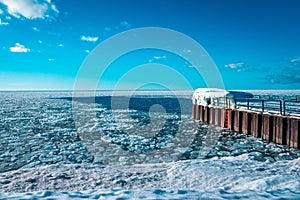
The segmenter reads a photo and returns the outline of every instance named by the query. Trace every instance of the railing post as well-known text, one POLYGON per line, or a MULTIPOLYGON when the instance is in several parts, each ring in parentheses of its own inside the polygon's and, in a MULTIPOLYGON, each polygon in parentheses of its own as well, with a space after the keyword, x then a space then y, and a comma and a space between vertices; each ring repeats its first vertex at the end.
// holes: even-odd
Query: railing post
POLYGON ((286 101, 284 99, 283 108, 283 115, 286 115, 286 101))
POLYGON ((282 101, 280 99, 280 115, 282 115, 282 101))
POLYGON ((251 100, 247 99, 247 110, 249 110, 249 101, 251 100))
POLYGON ((264 100, 262 100, 262 112, 264 112, 264 100))

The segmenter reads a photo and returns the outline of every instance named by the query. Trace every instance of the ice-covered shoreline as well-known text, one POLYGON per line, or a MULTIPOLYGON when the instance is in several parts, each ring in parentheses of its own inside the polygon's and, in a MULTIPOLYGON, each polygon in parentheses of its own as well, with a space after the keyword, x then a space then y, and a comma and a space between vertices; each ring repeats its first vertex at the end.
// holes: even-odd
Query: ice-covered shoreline
POLYGON ((120 196, 131 197, 135 194, 138 197, 151 195, 160 198, 165 198, 173 197, 177 198, 206 196, 212 194, 218 198, 232 198, 240 195, 251 199, 261 194, 261 197, 268 197, 276 199, 280 194, 288 195, 289 198, 295 197, 300 194, 300 158, 288 161, 286 160, 272 163, 256 161, 249 159, 249 155, 246 154, 234 157, 214 158, 207 160, 191 160, 160 164, 148 164, 128 166, 105 166, 85 164, 63 165, 59 164, 27 169, 21 169, 0 174, 1 192, 0 198, 9 197, 22 197, 34 196, 42 198, 47 197, 65 197, 65 198, 85 196, 90 198, 94 196, 115 198, 120 196))

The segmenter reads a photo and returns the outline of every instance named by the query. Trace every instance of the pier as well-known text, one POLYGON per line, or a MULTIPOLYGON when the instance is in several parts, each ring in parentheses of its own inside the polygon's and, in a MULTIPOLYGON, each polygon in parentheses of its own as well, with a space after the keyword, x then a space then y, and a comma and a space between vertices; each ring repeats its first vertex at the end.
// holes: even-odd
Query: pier
POLYGON ((247 134, 267 141, 289 146, 290 147, 300 149, 300 97, 294 96, 282 97, 278 96, 254 95, 246 99, 242 92, 238 95, 231 94, 224 90, 210 90, 202 90, 194 93, 193 97, 192 114, 192 118, 196 120, 200 120, 209 124, 218 126, 232 130, 243 134, 247 134))

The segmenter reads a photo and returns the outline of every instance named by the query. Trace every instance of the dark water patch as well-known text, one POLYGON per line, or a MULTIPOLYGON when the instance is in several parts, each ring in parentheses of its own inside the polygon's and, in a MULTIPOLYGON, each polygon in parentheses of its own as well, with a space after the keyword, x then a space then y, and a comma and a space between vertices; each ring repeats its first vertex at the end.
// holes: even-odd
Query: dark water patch
MULTIPOLYGON (((191 114, 192 100, 187 98, 159 97, 137 97, 115 96, 97 96, 95 97, 61 97, 56 99, 61 99, 71 101, 77 101, 83 103, 90 104, 94 103, 99 104, 103 107, 111 110, 113 105, 113 109, 125 109, 141 111, 148 113, 151 106, 156 104, 160 105, 164 107, 167 113, 186 114, 191 114)), ((157 109, 156 112, 160 112, 157 109)))

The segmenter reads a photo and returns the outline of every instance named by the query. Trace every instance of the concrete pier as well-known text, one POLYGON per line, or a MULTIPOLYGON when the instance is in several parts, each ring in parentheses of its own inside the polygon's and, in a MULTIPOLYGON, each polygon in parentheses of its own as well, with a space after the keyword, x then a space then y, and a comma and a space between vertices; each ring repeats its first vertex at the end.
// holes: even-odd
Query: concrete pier
MULTIPOLYGON (((223 102, 227 102, 227 98, 219 105, 198 105, 197 100, 193 99, 192 116, 193 119, 200 120, 210 124, 226 128, 244 134, 252 135, 252 136, 260 138, 267 141, 289 146, 290 147, 300 149, 300 114, 296 113, 300 111, 300 102, 298 101, 299 97, 294 100, 290 100, 278 101, 278 97, 275 102, 279 102, 278 108, 271 108, 277 113, 273 113, 264 106, 266 100, 262 99, 261 104, 262 108, 257 105, 258 100, 253 98, 242 101, 243 109, 239 108, 233 108, 223 102), (290 113, 284 106, 289 103, 295 106, 293 110, 289 105, 290 113), (251 107, 251 101, 256 102, 255 106, 251 107)), ((272 97, 269 97, 268 101, 272 101, 272 97)), ((239 100, 235 100, 236 103, 239 100)))

